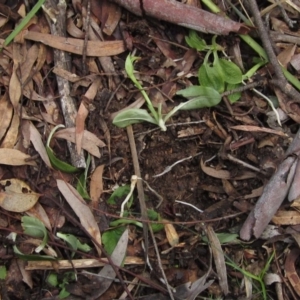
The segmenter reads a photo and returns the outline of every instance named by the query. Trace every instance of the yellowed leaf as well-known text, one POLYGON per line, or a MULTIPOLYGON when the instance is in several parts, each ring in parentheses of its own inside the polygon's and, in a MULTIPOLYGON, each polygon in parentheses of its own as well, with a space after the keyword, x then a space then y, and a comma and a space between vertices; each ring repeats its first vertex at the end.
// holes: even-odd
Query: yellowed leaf
POLYGON ((285 211, 279 210, 274 216, 272 219, 272 222, 277 225, 296 225, 300 224, 300 213, 297 211, 285 211))
MULTIPOLYGON (((177 245, 178 245, 179 241, 179 237, 175 228, 173 225, 173 224, 168 223, 164 225, 164 227, 166 234, 167 239, 170 245, 173 247, 177 245)), ((168 220, 163 220, 166 221, 168 220)))
POLYGON ((7 179, 0 181, 1 190, 0 195, 0 206, 4 209, 8 211, 19 212, 24 212, 32 208, 37 202, 41 194, 34 193, 29 186, 24 182, 18 179, 7 179))
POLYGON ((2 148, 4 149, 0 149, 0 164, 11 165, 16 166, 25 165, 29 165, 36 166, 36 164, 32 159, 31 161, 31 156, 28 155, 18 150, 14 149, 2 148))

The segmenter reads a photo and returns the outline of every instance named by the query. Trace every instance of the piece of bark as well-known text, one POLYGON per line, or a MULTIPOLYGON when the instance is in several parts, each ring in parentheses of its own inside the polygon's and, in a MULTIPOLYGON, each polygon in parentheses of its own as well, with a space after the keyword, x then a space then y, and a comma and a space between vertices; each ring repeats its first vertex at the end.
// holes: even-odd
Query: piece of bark
POLYGON ((192 29, 206 33, 225 35, 229 34, 229 32, 236 32, 241 34, 245 34, 249 32, 249 27, 242 24, 211 13, 196 7, 191 6, 172 0, 125 0, 127 1, 119 0, 111 0, 135 14, 142 17, 144 15, 192 29))
MULTIPOLYGON (((58 90, 59 90, 61 107, 67 128, 71 127, 75 127, 75 119, 77 112, 75 104, 75 100, 70 96, 71 90, 68 80, 57 76, 58 90)), ((66 37, 66 4, 61 1, 57 4, 54 0, 46 0, 45 5, 49 8, 53 9, 57 12, 56 17, 57 20, 55 24, 47 15, 49 21, 51 32, 53 35, 66 37)), ((71 69, 70 62, 70 58, 66 52, 60 50, 54 49, 54 55, 55 67, 63 69, 70 71, 71 69)), ((86 166, 83 151, 78 155, 74 144, 67 142, 71 158, 72 165, 78 168, 85 168, 86 166)))
POLYGON ((245 240, 249 240, 253 234, 258 239, 280 206, 287 195, 291 184, 294 177, 297 159, 297 155, 293 155, 287 157, 280 165, 276 173, 272 177, 265 187, 263 193, 257 202, 255 206, 244 223, 240 232, 240 237, 245 240))

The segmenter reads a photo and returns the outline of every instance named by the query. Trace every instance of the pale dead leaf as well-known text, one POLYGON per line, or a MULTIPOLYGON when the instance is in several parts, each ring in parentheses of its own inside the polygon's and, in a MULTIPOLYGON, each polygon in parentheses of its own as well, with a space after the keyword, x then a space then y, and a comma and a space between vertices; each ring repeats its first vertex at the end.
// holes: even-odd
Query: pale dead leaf
POLYGON ((26 211, 26 214, 32 217, 34 217, 40 220, 50 232, 52 228, 50 221, 46 212, 40 203, 37 202, 32 208, 26 211))
POLYGON ((30 140, 32 143, 35 149, 40 155, 45 164, 51 169, 52 169, 52 167, 50 161, 40 134, 36 128, 32 123, 33 122, 25 121, 23 122, 22 131, 23 131, 27 129, 29 132, 30 140))
MULTIPOLYGON (((177 245, 178 245, 179 241, 179 237, 177 232, 173 224, 167 223, 168 224, 164 224, 164 228, 166 233, 166 236, 168 241, 172 248, 173 247, 177 245)), ((166 221, 168 220, 163 220, 166 221)))
POLYGON ((211 247, 217 272, 219 279, 219 284, 224 294, 227 295, 229 291, 227 277, 227 272, 224 255, 220 242, 212 227, 209 225, 206 230, 208 239, 210 243, 211 247))
POLYGON ((77 153, 80 154, 82 147, 83 134, 85 125, 85 121, 88 115, 89 111, 86 107, 86 103, 83 102, 85 101, 82 101, 79 107, 76 117, 76 122, 75 120, 76 127, 75 131, 76 131, 75 135, 76 147, 77 153))
POLYGON ((257 127, 259 126, 243 125, 238 125, 230 127, 231 129, 244 131, 255 132, 264 132, 273 134, 278 135, 284 137, 288 137, 288 135, 281 131, 271 129, 267 128, 257 127))
POLYGON ((0 149, 0 164, 16 166, 27 165, 36 166, 36 163, 30 158, 32 157, 18 150, 14 149, 2 148, 4 149, 0 149))
POLYGON ((200 165, 203 172, 210 176, 215 177, 213 178, 225 179, 238 180, 242 180, 256 177, 256 174, 252 172, 247 171, 243 172, 243 174, 239 176, 233 177, 229 171, 225 170, 217 170, 213 168, 209 167, 207 167, 204 163, 202 158, 201 161, 200 165))
POLYGON ((87 117, 89 112, 86 106, 91 103, 94 99, 97 93, 99 87, 101 83, 101 81, 99 77, 97 77, 89 88, 86 92, 81 103, 79 108, 78 111, 75 122, 76 126, 76 145, 77 153, 80 154, 82 146, 83 134, 84 130, 84 126, 86 118, 87 117))
MULTIPOLYGON (((49 34, 42 33, 29 31, 24 35, 24 38, 30 40, 40 42, 51 47, 61 50, 80 55, 82 55, 83 51, 84 44, 84 40, 72 38, 68 38, 56 36, 49 34)), ((121 53, 125 51, 124 42, 120 40, 121 41, 104 41, 106 42, 98 41, 88 41, 86 47, 86 55, 89 56, 101 57, 102 56, 113 56, 121 53)))
POLYGON ((0 206, 4 209, 8 211, 19 212, 24 212, 32 208, 37 202, 41 194, 34 193, 26 183, 18 179, 8 179, 0 181, 1 190, 0 195, 0 206))
POLYGON ((82 225, 93 238, 93 243, 94 243, 98 253, 101 257, 101 250, 98 244, 101 244, 101 236, 99 228, 92 213, 90 209, 86 203, 74 187, 67 183, 62 180, 58 179, 57 184, 58 188, 62 194, 80 220, 82 225))
POLYGON ((19 259, 18 258, 17 262, 19 269, 22 275, 22 279, 32 290, 33 286, 33 283, 31 275, 31 272, 27 270, 25 270, 26 262, 26 261, 19 259))
MULTIPOLYGON (((98 147, 106 147, 105 143, 100 140, 97 136, 90 132, 86 130, 85 129, 83 135, 82 148, 87 151, 94 156, 101 158, 100 157, 100 153, 98 147)), ((75 127, 71 127, 73 128, 66 128, 59 131, 54 134, 55 139, 56 138, 60 138, 64 139, 73 143, 75 143, 75 127)))

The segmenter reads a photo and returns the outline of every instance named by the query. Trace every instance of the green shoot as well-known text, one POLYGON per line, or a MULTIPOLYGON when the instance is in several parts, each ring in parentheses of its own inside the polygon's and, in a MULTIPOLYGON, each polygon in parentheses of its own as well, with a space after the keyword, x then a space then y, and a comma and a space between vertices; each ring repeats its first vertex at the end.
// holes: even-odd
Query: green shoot
POLYGON ((59 159, 55 156, 53 151, 50 147, 50 142, 52 138, 53 135, 58 128, 64 128, 65 126, 61 124, 56 126, 55 126, 50 133, 47 142, 46 147, 46 151, 47 153, 52 166, 56 169, 67 173, 74 173, 79 171, 79 169, 59 159))
POLYGON ((226 255, 226 259, 229 261, 225 263, 230 266, 240 272, 245 276, 254 280, 258 281, 259 285, 260 283, 262 295, 264 300, 268 300, 267 295, 266 287, 264 281, 264 277, 269 268, 270 265, 275 255, 275 250, 269 258, 266 264, 262 270, 259 274, 260 275, 255 275, 243 269, 237 265, 227 256, 226 255))
MULTIPOLYGON (((29 22, 34 16, 42 6, 44 4, 45 0, 39 0, 28 14, 22 20, 17 26, 5 40, 4 43, 4 47, 8 45, 23 29, 29 22)), ((2 50, 2 48, 0 48, 0 53, 2 50)))
POLYGON ((129 54, 127 57, 125 64, 125 69, 128 76, 133 82, 145 98, 148 108, 151 114, 149 114, 147 110, 134 108, 125 110, 117 114, 112 123, 117 126, 122 128, 134 123, 146 122, 154 124, 160 127, 162 131, 166 131, 166 122, 179 110, 186 110, 195 109, 203 107, 209 107, 218 104, 221 100, 221 95, 211 87, 199 87, 199 94, 195 97, 191 96, 191 99, 189 101, 182 103, 175 107, 163 117, 162 112, 161 104, 156 111, 147 94, 140 83, 136 78, 134 74, 133 62, 139 58, 133 56, 129 54))
POLYGON ((46 246, 48 239, 48 234, 45 226, 39 219, 32 217, 27 216, 23 216, 21 220, 22 220, 22 226, 24 230, 24 233, 37 238, 41 238, 43 239, 41 244, 40 245, 40 246, 35 249, 35 252, 38 253, 46 246))

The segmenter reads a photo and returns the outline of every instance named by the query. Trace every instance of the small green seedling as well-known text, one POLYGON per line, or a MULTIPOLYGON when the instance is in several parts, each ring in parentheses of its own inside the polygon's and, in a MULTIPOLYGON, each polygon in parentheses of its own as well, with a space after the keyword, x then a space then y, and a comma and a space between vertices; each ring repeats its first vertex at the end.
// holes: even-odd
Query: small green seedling
POLYGON ((55 126, 50 133, 48 139, 47 138, 46 151, 47 153, 52 166, 56 169, 66 173, 75 173, 81 170, 59 159, 55 156, 53 151, 50 146, 50 142, 52 138, 53 135, 58 128, 64 128, 65 126, 61 124, 56 126, 55 126))
MULTIPOLYGON (((11 33, 5 40, 3 45, 4 47, 10 44, 10 43, 23 29, 29 22, 34 16, 42 6, 44 4, 45 0, 39 0, 34 6, 31 10, 16 27, 11 33)), ((0 48, 0 52, 1 52, 3 48, 0 48)))
MULTIPOLYGON (((205 57, 203 63, 199 69, 198 74, 198 79, 200 86, 205 87, 209 87, 214 89, 220 93, 230 90, 234 89, 242 83, 243 79, 243 75, 241 71, 237 65, 230 61, 223 58, 219 58, 218 53, 220 51, 225 51, 222 47, 216 43, 216 35, 212 39, 212 45, 207 45, 205 41, 199 37, 195 31, 191 30, 188 37, 186 37, 186 41, 189 46, 199 51, 208 51, 205 57), (213 60, 210 61, 211 56, 213 56, 213 60)), ((240 93, 235 93, 228 96, 229 100, 233 102, 237 101, 241 95, 240 93)), ((176 94, 182 95, 183 91, 180 91, 176 94)), ((191 87, 193 88, 197 86, 191 87)))
POLYGON ((269 258, 266 264, 263 269, 259 274, 260 275, 255 275, 241 268, 237 265, 227 256, 225 256, 228 261, 225 263, 228 265, 242 273, 245 276, 251 279, 258 281, 261 287, 261 292, 264 300, 268 300, 267 295, 266 287, 264 281, 264 277, 269 268, 272 261, 275 255, 275 250, 269 258))
POLYGON ((71 234, 64 234, 59 232, 55 235, 61 239, 65 241, 72 249, 73 251, 71 256, 73 257, 75 253, 74 251, 78 250, 80 250, 84 252, 88 252, 92 249, 89 245, 85 243, 81 243, 77 237, 71 234))
POLYGON ((27 216, 23 216, 21 220, 22 220, 22 226, 24 230, 24 233, 37 238, 41 238, 43 239, 40 245, 35 250, 36 253, 38 253, 42 250, 43 250, 46 245, 48 241, 48 234, 46 228, 42 222, 38 219, 33 217, 27 216))
POLYGON ((58 287, 61 289, 59 294, 59 298, 62 299, 67 298, 70 294, 66 289, 66 285, 67 285, 71 282, 75 281, 76 279, 75 273, 73 272, 67 272, 63 274, 63 279, 61 280, 59 279, 57 274, 55 273, 50 273, 47 277, 46 281, 50 286, 54 287, 58 287))
POLYGON ((162 113, 162 107, 160 103, 156 111, 149 97, 143 88, 141 84, 136 78, 134 74, 134 70, 133 63, 140 58, 128 54, 125 64, 125 69, 128 76, 139 90, 145 99, 148 108, 150 113, 145 109, 131 108, 118 113, 116 117, 114 118, 113 123, 115 125, 122 128, 132 124, 143 122, 148 122, 156 125, 160 127, 162 131, 166 131, 166 122, 179 110, 188 110, 201 108, 218 104, 221 100, 221 96, 219 92, 210 87, 206 87, 202 86, 198 88, 199 94, 195 97, 191 96, 191 99, 174 107, 170 112, 163 116, 162 113))
POLYGON ((87 188, 87 184, 88 172, 91 160, 91 157, 89 153, 88 154, 86 162, 86 167, 84 171, 80 176, 77 183, 76 188, 76 189, 82 197, 83 199, 87 200, 91 200, 91 199, 88 193, 87 188))
POLYGON ((1 265, 3 266, 0 266, 0 280, 5 280, 7 275, 7 271, 5 266, 1 265))

